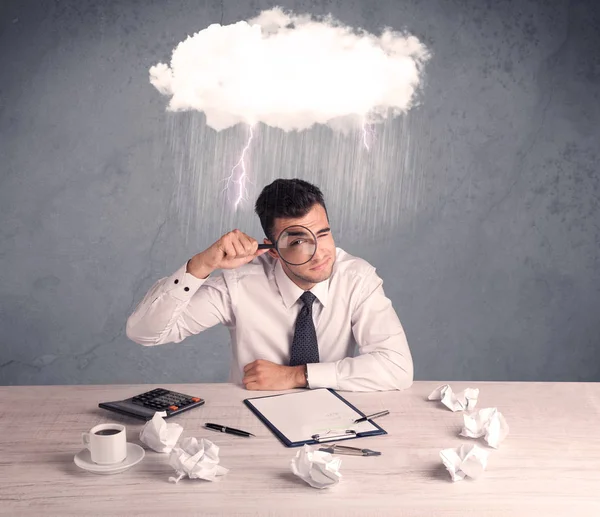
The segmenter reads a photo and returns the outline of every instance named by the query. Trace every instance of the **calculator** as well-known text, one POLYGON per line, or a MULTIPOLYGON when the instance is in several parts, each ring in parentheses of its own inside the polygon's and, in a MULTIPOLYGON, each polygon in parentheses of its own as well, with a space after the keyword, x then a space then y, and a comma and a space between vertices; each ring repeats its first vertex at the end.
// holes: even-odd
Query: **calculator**
POLYGON ((168 418, 204 404, 205 400, 199 397, 184 394, 161 388, 157 388, 150 391, 120 401, 106 402, 99 403, 99 407, 105 409, 141 419, 148 420, 152 418, 157 411, 165 411, 167 415, 163 418, 168 418))

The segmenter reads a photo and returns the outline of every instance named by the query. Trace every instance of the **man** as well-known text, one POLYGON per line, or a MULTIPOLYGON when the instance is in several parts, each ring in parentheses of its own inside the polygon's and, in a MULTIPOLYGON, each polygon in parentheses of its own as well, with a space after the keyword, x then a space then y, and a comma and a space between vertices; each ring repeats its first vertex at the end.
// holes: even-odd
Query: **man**
POLYGON ((316 249, 312 242, 313 256, 304 264, 292 265, 283 260, 277 249, 258 249, 258 242, 238 230, 227 233, 211 246, 193 257, 172 276, 161 279, 152 287, 127 321, 127 337, 140 344, 150 346, 180 341, 220 323, 227 325, 231 335, 232 357, 230 382, 243 383, 248 390, 282 390, 302 387, 360 391, 406 389, 413 382, 413 362, 402 326, 382 287, 382 282, 372 266, 335 246, 322 193, 317 187, 298 179, 279 179, 264 188, 256 203, 255 209, 267 238, 264 243, 275 243, 284 230, 295 225, 307 227, 316 237, 316 249), (359 354, 353 357, 356 345, 359 354))

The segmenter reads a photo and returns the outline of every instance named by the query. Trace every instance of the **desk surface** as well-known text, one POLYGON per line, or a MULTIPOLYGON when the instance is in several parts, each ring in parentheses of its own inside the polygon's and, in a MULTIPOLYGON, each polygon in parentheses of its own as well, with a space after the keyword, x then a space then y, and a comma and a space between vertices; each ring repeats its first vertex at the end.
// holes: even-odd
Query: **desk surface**
MULTIPOLYGON (((14 516, 67 515, 109 515, 322 516, 415 515, 440 516, 600 516, 600 383, 450 383, 455 391, 474 386, 481 389, 477 408, 497 406, 510 425, 510 434, 497 451, 492 449, 483 478, 452 483, 439 457, 439 450, 474 441, 457 436, 462 427, 462 412, 453 413, 437 402, 426 401, 427 396, 441 382, 417 382, 405 392, 361 393, 341 393, 365 413, 389 408, 391 414, 379 420, 389 435, 357 439, 346 443, 381 450, 382 457, 342 457, 342 479, 337 486, 324 490, 313 489, 291 474, 290 461, 298 449, 286 449, 240 401, 259 394, 228 384, 166 385, 164 387, 206 398, 206 405, 172 419, 184 426, 183 436, 207 437, 220 447, 221 464, 231 470, 221 482, 183 479, 177 484, 167 482, 174 471, 168 464, 168 455, 147 450, 143 461, 124 473, 107 476, 94 475, 78 468, 72 458, 81 448, 81 433, 102 422, 121 422, 127 426, 128 440, 137 442, 143 422, 96 408, 98 402, 125 398, 157 386, 140 385, 106 386, 51 386, 0 387, 1 421, 0 446, 0 514, 14 516), (253 432, 258 437, 249 439, 207 431, 201 426, 210 420, 253 432)), ((483 438, 476 443, 487 448, 483 438)))

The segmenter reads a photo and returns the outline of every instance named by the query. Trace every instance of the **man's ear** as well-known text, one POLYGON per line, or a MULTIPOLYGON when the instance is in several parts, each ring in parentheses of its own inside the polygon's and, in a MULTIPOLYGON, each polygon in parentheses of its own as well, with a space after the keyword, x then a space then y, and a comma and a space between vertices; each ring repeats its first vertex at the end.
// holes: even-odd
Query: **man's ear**
MULTIPOLYGON (((267 253, 272 257, 276 259, 277 259, 280 257, 275 249, 269 249, 267 253)), ((265 238, 263 240, 264 245, 265 244, 272 244, 272 243, 269 239, 265 238)))

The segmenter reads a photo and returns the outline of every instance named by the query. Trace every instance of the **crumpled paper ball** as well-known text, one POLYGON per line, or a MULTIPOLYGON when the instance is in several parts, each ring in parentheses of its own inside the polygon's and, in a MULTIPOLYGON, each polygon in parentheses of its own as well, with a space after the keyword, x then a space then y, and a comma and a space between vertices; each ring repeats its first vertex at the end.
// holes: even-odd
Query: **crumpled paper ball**
POLYGON ((449 472, 453 481, 463 480, 467 476, 475 479, 481 476, 487 465, 488 452, 474 444, 469 446, 464 444, 457 448, 451 448, 440 451, 440 456, 444 465, 449 472))
POLYGON ((139 436, 140 441, 155 451, 161 453, 170 453, 177 442, 183 430, 182 426, 176 423, 167 423, 163 417, 167 414, 164 412, 155 412, 153 418, 146 423, 142 429, 139 436))
POLYGON ((316 450, 305 444, 291 461, 291 468, 293 473, 302 479, 312 487, 321 489, 330 487, 338 483, 342 476, 339 471, 341 464, 341 459, 332 457, 332 454, 325 452, 316 450))
POLYGON ((464 426, 460 434, 462 436, 476 438, 483 436, 485 440, 491 447, 498 448, 500 443, 505 439, 509 431, 509 427, 503 415, 495 408, 486 408, 470 414, 464 414, 464 426))
POLYGON ((476 405, 479 393, 479 389, 468 388, 456 394, 454 394, 449 384, 445 384, 435 389, 428 397, 429 400, 441 400, 442 403, 452 411, 472 410, 476 405))
POLYGON ((169 463, 175 470, 178 476, 176 477, 169 477, 169 481, 178 483, 180 479, 186 475, 191 479, 202 479, 210 481, 216 481, 220 477, 228 473, 229 470, 219 465, 219 448, 215 444, 208 440, 203 438, 199 441, 193 437, 187 437, 181 442, 181 446, 175 446, 171 452, 169 459, 169 463))

